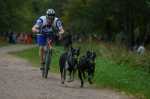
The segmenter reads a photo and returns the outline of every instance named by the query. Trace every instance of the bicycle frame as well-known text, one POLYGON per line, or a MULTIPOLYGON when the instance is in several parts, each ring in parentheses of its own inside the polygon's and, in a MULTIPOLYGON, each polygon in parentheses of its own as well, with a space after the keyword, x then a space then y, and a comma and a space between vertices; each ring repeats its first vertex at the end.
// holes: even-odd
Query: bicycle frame
POLYGON ((47 78, 49 69, 51 63, 52 49, 52 40, 48 38, 47 37, 47 41, 46 48, 44 61, 45 61, 44 69, 42 71, 42 76, 43 78, 47 78))

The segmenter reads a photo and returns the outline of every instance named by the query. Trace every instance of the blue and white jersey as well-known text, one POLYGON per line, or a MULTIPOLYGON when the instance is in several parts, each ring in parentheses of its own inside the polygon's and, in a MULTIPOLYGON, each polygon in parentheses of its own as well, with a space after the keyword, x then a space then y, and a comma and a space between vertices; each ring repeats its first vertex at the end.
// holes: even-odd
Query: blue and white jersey
POLYGON ((47 33, 57 31, 57 32, 61 30, 59 29, 62 29, 62 23, 59 18, 55 17, 54 21, 52 22, 54 23, 49 23, 47 19, 46 20, 46 16, 42 16, 38 18, 35 25, 37 25, 39 28, 41 33, 47 33))

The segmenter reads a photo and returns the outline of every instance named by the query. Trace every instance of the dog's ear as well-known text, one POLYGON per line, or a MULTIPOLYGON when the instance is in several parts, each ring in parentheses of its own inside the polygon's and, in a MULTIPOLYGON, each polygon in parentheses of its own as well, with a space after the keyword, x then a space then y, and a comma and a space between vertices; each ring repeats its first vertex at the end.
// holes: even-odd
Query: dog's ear
POLYGON ((77 48, 77 51, 80 52, 80 48, 77 48))
POLYGON ((81 47, 78 47, 78 48, 80 52, 81 47))
POLYGON ((88 50, 86 54, 88 56, 86 57, 91 57, 92 56, 92 52, 88 50))
POLYGON ((70 48, 72 52, 74 48, 71 46, 70 48))
POLYGON ((86 53, 88 56, 90 53, 89 49, 86 53))
POLYGON ((80 54, 80 48, 77 48, 77 56, 81 55, 80 54))
POLYGON ((96 58, 96 52, 93 52, 93 58, 96 58))

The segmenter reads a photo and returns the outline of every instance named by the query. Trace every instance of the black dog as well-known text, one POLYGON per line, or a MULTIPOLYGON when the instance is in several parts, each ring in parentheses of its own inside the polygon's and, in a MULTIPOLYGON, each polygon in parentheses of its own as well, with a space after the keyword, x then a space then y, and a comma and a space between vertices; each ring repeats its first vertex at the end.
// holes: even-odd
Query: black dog
POLYGON ((90 84, 92 84, 92 80, 94 76, 95 68, 95 63, 96 53, 95 52, 87 51, 85 56, 82 56, 79 61, 78 68, 78 73, 81 83, 81 87, 83 87, 84 83, 83 78, 86 78, 86 74, 87 74, 88 80, 90 84))
POLYGON ((72 46, 69 50, 69 51, 66 52, 61 55, 59 62, 61 77, 61 81, 63 84, 66 78, 66 72, 69 71, 70 81, 73 81, 74 79, 74 75, 77 68, 78 60, 78 58, 80 50, 77 48, 72 48, 72 46))

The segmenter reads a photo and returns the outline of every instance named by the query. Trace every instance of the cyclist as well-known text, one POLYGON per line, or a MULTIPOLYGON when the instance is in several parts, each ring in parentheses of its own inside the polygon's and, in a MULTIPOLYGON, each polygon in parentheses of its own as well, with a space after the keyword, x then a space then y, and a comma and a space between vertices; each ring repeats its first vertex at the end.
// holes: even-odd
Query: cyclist
MULTIPOLYGON (((35 24, 32 28, 32 32, 36 33, 40 33, 44 35, 46 34, 44 33, 55 33, 57 32, 59 39, 59 41, 62 37, 62 33, 63 35, 64 31, 61 20, 55 16, 55 10, 53 9, 49 9, 46 11, 46 15, 44 16, 42 16, 37 19, 35 24)), ((46 43, 43 43, 45 44, 39 46, 39 52, 41 67, 40 69, 42 70, 45 63, 44 62, 44 56, 46 45, 46 43)), ((48 36, 47 34, 46 36, 48 36)), ((54 39, 53 37, 52 39, 54 39)))

